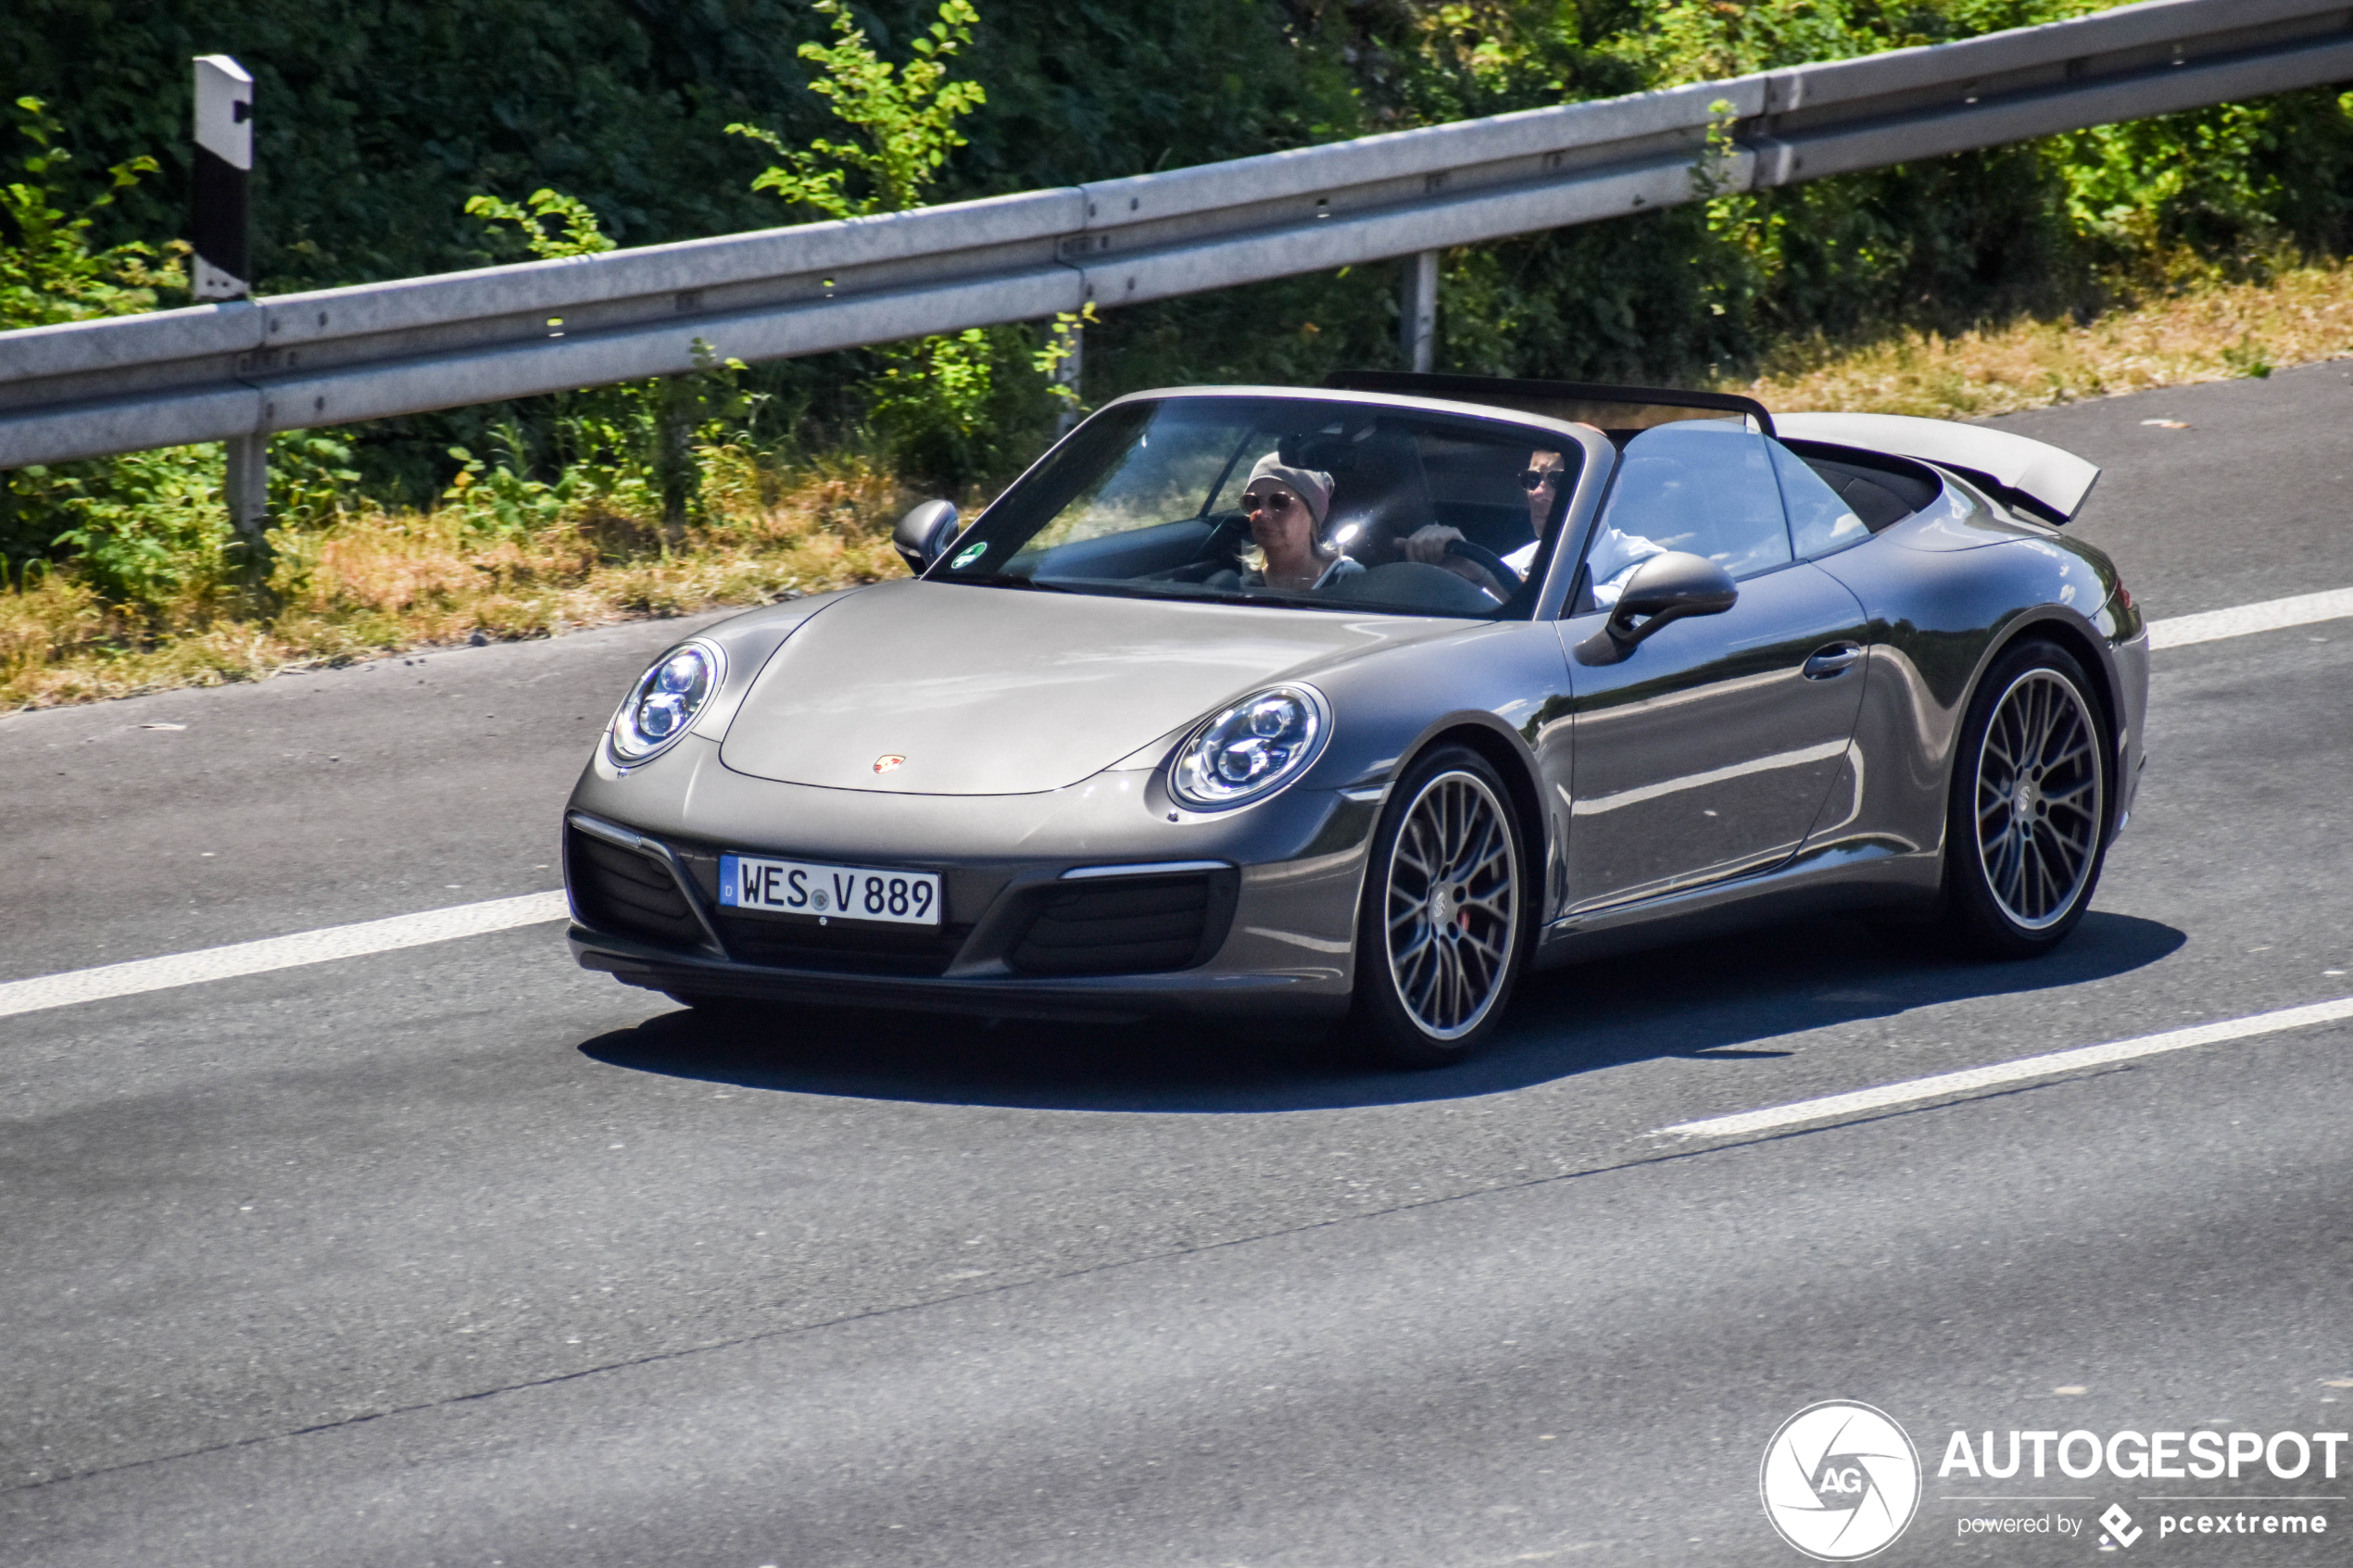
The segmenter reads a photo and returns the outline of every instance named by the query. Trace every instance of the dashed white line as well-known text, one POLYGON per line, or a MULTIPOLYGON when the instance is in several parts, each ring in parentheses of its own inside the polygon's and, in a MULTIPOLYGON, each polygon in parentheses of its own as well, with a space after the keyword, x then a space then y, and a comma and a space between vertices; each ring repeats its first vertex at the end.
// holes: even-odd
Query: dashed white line
POLYGON ((2353 587, 2292 596, 2197 614, 2162 619, 2147 623, 2152 649, 2180 646, 2334 620, 2353 617, 2353 587))
POLYGON ((2353 998, 2342 998, 2028 1058, 1665 1127, 1652 1135, 1705 1137, 1745 1135, 1816 1121, 1833 1120, 2197 1047, 2353 1019, 2353 998))
POLYGON ((552 891, 450 907, 282 936, 0 984, 0 1017, 409 947, 567 918, 568 907, 563 892, 552 891))

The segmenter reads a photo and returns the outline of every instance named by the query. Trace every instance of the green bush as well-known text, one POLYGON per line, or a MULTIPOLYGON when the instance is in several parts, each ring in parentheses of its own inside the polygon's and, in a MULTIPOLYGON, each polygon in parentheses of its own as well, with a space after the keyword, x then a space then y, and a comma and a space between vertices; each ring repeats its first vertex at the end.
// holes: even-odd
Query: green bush
POLYGON ((187 279, 178 257, 185 245, 157 246, 136 240, 120 240, 95 249, 92 235, 117 199, 159 169, 155 157, 142 154, 118 162, 106 171, 106 182, 94 191, 78 190, 71 167, 75 154, 61 139, 64 127, 40 97, 26 95, 15 101, 15 138, 20 178, 0 185, 0 331, 148 311, 158 304, 158 293, 184 289, 187 279))

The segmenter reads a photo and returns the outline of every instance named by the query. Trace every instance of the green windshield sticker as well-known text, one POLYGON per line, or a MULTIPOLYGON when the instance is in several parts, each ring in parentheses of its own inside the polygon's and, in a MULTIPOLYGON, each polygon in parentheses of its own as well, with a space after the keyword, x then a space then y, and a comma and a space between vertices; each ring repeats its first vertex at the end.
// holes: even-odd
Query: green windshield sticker
POLYGON ((988 547, 986 542, 975 542, 956 555, 950 562, 951 570, 961 570, 983 555, 988 547))

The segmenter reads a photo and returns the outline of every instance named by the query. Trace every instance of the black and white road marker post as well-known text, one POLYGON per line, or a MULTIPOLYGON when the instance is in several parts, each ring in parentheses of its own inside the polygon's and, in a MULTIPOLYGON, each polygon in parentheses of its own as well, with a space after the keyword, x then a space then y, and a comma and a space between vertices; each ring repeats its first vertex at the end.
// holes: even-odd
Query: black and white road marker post
POLYGON ((231 56, 216 55, 195 58, 194 138, 195 143, 192 204, 193 291, 197 300, 236 300, 249 296, 249 186, 252 166, 253 79, 231 56))
MULTIPOLYGON (((254 87, 253 78, 231 56, 212 55, 195 58, 194 131, 195 153, 191 221, 193 293, 198 301, 240 301, 250 296, 249 225, 253 137, 254 87)), ((264 567, 267 477, 267 436, 258 432, 227 440, 225 497, 231 521, 245 547, 248 568, 258 574, 264 567)))

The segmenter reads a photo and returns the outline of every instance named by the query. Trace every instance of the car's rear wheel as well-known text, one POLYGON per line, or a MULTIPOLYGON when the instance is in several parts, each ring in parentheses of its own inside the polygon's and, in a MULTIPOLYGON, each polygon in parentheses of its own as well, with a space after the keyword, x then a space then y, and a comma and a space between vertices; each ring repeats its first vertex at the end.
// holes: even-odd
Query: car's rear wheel
POLYGON ((1374 839, 1358 926, 1355 1027, 1365 1044, 1390 1063, 1416 1067, 1441 1066, 1467 1058, 1498 1027, 1527 949, 1522 838, 1507 789, 1491 763, 1468 748, 1449 746, 1420 759, 1395 788, 1374 839))
POLYGON ((2030 640, 2003 654, 1982 683, 1961 732, 1949 803, 1946 874, 1951 924, 1965 944, 1992 958, 2024 958, 2050 950, 2074 927, 2091 900, 2104 861, 2110 746, 2087 675, 2070 653, 2051 644, 2030 640))

